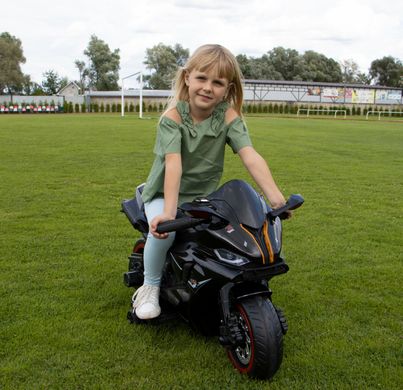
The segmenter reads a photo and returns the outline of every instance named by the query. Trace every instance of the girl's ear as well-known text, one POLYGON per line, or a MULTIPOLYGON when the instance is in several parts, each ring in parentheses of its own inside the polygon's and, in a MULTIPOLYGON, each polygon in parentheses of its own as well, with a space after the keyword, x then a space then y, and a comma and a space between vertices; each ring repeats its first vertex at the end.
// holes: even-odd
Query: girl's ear
POLYGON ((186 86, 189 86, 189 75, 190 75, 188 70, 186 68, 184 71, 184 78, 186 86))

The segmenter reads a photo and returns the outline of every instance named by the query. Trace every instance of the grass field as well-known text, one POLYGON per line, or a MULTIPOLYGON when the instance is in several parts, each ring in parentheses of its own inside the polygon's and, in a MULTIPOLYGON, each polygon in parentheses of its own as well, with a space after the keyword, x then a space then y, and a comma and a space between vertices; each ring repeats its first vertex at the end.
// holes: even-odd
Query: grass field
MULTIPOLYGON (((126 259, 136 235, 129 223, 119 211, 121 199, 131 197, 135 186, 146 179, 151 163, 156 119, 140 120, 133 116, 95 115, 0 116, 0 224, 0 389, 374 389, 403 389, 402 354, 402 241, 403 122, 250 117, 247 121, 255 147, 268 161, 279 185, 285 194, 302 193, 307 202, 284 227, 284 247, 291 272, 272 280, 273 301, 285 310, 289 323, 282 368, 271 382, 252 381, 234 371, 216 339, 206 339, 179 321, 159 326, 132 326, 125 320, 132 292, 122 284, 122 273, 126 271, 126 259)), ((228 151, 223 181, 233 178, 249 179, 237 156, 228 151)))

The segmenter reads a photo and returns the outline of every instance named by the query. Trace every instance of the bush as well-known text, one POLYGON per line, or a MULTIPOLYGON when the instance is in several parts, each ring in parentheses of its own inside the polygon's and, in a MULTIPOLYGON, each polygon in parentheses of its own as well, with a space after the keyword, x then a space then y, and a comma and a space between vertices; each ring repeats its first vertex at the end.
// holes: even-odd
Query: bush
POLYGON ((117 112, 119 112, 120 113, 122 109, 122 107, 121 103, 118 103, 117 106, 117 112))
POLYGON ((164 110, 164 106, 160 101, 159 106, 159 107, 158 111, 161 112, 164 110))
POLYGON ((268 113, 268 106, 269 105, 265 104, 263 106, 263 113, 268 113))
POLYGON ((128 107, 127 103, 125 103, 124 108, 124 112, 127 113, 128 111, 128 107))
POLYGON ((99 105, 100 104, 96 103, 94 105, 94 112, 97 113, 99 112, 99 105))
POLYGON ((149 104, 147 108, 147 112, 152 112, 153 111, 153 107, 152 104, 149 104))
POLYGON ((111 110, 114 114, 117 110, 117 108, 116 103, 113 103, 111 107, 113 109, 111 110))
POLYGON ((283 114, 284 110, 284 107, 282 103, 279 107, 279 113, 282 114, 283 114))
POLYGON ((79 113, 80 111, 80 107, 78 103, 77 102, 74 106, 74 111, 75 113, 79 113))
POLYGON ((69 113, 73 113, 73 104, 74 103, 70 102, 68 104, 68 111, 69 113))
POLYGON ((107 113, 111 112, 111 107, 109 103, 107 103, 105 108, 106 112, 109 112, 107 113))
POLYGON ((103 114, 105 111, 105 107, 103 101, 100 106, 100 110, 103 114))
POLYGON ((268 108, 268 113, 273 113, 273 107, 272 103, 269 103, 268 108))
POLYGON ((136 112, 138 113, 140 110, 140 106, 138 102, 136 105, 136 112))
POLYGON ((278 113, 279 107, 278 109, 278 105, 276 102, 273 107, 273 113, 278 113))
POLYGON ((357 107, 356 113, 358 114, 356 115, 361 115, 361 107, 357 107))
POLYGON ((83 103, 81 105, 81 112, 84 113, 86 112, 86 105, 87 104, 83 103))
POLYGON ((131 102, 129 106, 129 112, 134 112, 135 107, 134 106, 133 102, 131 102))

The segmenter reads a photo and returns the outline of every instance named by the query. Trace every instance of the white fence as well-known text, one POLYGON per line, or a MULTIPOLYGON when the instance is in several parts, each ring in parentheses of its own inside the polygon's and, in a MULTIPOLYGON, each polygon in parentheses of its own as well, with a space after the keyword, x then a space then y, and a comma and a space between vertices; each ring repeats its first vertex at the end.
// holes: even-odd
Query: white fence
POLYGON ((50 95, 52 96, 31 96, 13 95, 11 100, 10 95, 0 96, 0 104, 5 104, 3 103, 9 104, 11 103, 17 105, 25 104, 42 105, 50 104, 59 105, 63 106, 64 102, 64 97, 62 96, 50 95))
POLYGON ((297 116, 300 116, 300 112, 306 112, 306 116, 309 117, 309 114, 313 112, 325 112, 327 113, 334 112, 334 116, 336 119, 337 114, 340 113, 344 114, 344 118, 342 119, 346 119, 346 110, 334 109, 328 109, 330 110, 324 109, 309 109, 299 108, 297 112, 297 116))
POLYGON ((382 119, 381 118, 381 115, 384 115, 397 114, 401 116, 403 116, 403 112, 399 111, 387 111, 389 110, 383 111, 379 111, 369 110, 366 115, 366 120, 370 119, 369 118, 369 115, 374 114, 378 114, 378 120, 382 119))

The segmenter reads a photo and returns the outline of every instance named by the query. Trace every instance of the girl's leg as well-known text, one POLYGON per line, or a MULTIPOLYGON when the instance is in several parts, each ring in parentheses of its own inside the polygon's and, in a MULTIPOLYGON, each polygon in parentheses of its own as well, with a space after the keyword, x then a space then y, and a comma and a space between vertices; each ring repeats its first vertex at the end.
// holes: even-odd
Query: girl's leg
MULTIPOLYGON (((160 286, 161 277, 168 249, 171 247, 175 237, 175 233, 173 232, 165 239, 160 239, 156 238, 150 233, 148 234, 143 256, 144 260, 144 285, 160 286)), ((164 199, 160 198, 157 198, 145 204, 145 210, 148 222, 150 223, 154 217, 163 213, 164 207, 164 199)))
MULTIPOLYGON (((167 252, 173 242, 175 237, 175 233, 170 233, 167 239, 158 239, 149 234, 148 235, 144 249, 143 257, 144 261, 144 285, 137 290, 133 296, 133 307, 137 316, 141 319, 149 319, 157 317, 161 311, 159 304, 159 287, 167 252)), ((149 222, 156 216, 163 212, 164 204, 164 199, 158 198, 145 204, 145 210, 147 218, 149 222)))

